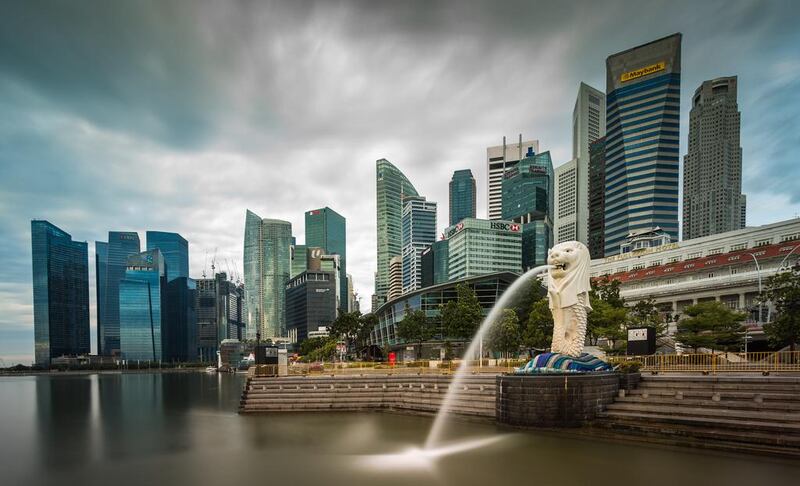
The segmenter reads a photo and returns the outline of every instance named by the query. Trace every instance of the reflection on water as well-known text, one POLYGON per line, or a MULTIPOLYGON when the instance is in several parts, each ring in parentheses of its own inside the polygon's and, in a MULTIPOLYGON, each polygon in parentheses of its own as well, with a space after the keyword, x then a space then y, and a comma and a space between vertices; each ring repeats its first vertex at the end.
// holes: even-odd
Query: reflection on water
POLYGON ((630 484, 741 484, 794 483, 800 472, 798 465, 755 457, 713 455, 691 450, 672 450, 500 430, 491 425, 453 422, 448 444, 434 451, 420 451, 432 421, 421 417, 377 413, 359 414, 280 414, 241 417, 236 413, 244 377, 195 373, 144 373, 0 378, 0 484, 92 484, 115 485, 172 484, 353 484, 456 484, 462 486, 493 483, 618 485, 623 479, 630 484))

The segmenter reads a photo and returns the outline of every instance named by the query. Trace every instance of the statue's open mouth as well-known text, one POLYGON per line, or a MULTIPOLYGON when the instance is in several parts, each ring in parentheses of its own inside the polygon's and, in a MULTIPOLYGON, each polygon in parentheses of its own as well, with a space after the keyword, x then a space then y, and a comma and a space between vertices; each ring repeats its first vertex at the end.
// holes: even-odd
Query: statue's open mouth
POLYGON ((557 263, 553 265, 555 268, 560 270, 565 271, 567 267, 567 264, 565 263, 557 263))

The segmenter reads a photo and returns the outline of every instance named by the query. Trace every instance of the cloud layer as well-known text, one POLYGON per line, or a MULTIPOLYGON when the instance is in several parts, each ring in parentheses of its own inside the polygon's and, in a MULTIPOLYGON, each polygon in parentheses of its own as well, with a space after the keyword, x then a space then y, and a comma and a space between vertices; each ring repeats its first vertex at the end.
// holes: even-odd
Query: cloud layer
POLYGON ((422 194, 439 203, 439 227, 447 222, 447 184, 454 169, 471 168, 478 181, 478 216, 486 214, 485 146, 499 144, 503 135, 537 138, 558 165, 570 159, 571 110, 581 80, 604 90, 604 59, 610 54, 676 31, 683 32, 682 154, 685 150, 690 95, 704 79, 735 74, 739 76, 745 192, 748 196, 750 226, 785 219, 800 213, 799 167, 795 155, 800 139, 795 120, 800 116, 800 35, 795 27, 800 11, 796 2, 603 2, 239 2, 8 2, 0 19, 0 224, 5 237, 0 256, 5 275, 0 289, 0 356, 8 361, 33 354, 29 221, 35 217, 49 220, 83 241, 105 240, 109 230, 178 231, 190 241, 191 275, 198 278, 216 252, 218 269, 240 272, 245 208, 262 216, 290 220, 299 241, 303 241, 303 211, 328 205, 348 218, 348 268, 367 307, 375 268, 374 160, 384 157, 401 167, 422 194))

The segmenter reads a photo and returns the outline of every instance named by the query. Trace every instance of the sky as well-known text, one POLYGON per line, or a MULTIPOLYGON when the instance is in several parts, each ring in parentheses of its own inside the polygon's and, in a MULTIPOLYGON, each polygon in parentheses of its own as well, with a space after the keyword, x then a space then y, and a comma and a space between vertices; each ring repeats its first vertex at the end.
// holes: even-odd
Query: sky
POLYGON ((217 270, 241 273, 245 211, 290 221, 299 243, 304 241, 304 210, 329 206, 347 218, 348 267, 364 308, 368 308, 376 265, 375 160, 386 157, 406 174, 421 194, 438 203, 439 228, 447 224, 448 182, 454 170, 470 168, 478 181, 478 217, 486 217, 486 147, 503 143, 501 137, 537 139, 558 166, 571 158, 571 115, 580 81, 605 91, 605 60, 608 55, 677 32, 682 32, 681 155, 686 153, 690 96, 704 79, 739 75, 739 107, 742 113, 743 191, 748 197, 747 225, 760 225, 800 215, 800 165, 796 151, 800 143, 800 2, 790 1, 537 1, 365 2, 65 1, 13 0, 3 3, 0 25, 0 264, 0 366, 32 360, 33 351, 30 219, 46 219, 89 244, 92 351, 96 351, 95 335, 94 240, 106 241, 108 231, 139 231, 177 231, 190 242, 190 276, 199 278, 215 254, 217 270))

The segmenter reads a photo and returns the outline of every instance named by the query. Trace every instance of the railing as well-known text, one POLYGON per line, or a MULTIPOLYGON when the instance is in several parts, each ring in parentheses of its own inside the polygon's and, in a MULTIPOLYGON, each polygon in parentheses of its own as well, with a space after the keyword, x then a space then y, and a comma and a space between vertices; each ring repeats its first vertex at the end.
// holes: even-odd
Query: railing
MULTIPOLYGON (((462 364, 463 360, 436 361, 432 360, 397 362, 393 364, 383 362, 346 362, 324 363, 295 363, 289 365, 289 375, 332 375, 363 374, 451 374, 456 372, 462 364)), ((466 367, 471 374, 490 373, 494 374, 513 371, 514 367, 519 367, 525 364, 528 360, 492 360, 484 359, 482 363, 477 360, 471 360, 466 363, 466 367)))
POLYGON ((606 360, 611 364, 617 364, 627 361, 640 361, 642 371, 659 372, 701 372, 714 374, 720 372, 784 372, 789 371, 800 372, 800 351, 782 351, 780 352, 763 352, 733 353, 727 352, 700 354, 678 354, 635 356, 611 356, 606 360))

